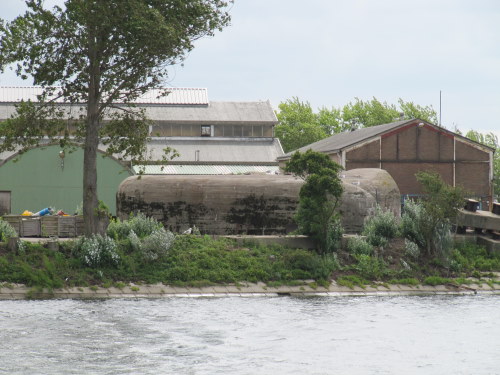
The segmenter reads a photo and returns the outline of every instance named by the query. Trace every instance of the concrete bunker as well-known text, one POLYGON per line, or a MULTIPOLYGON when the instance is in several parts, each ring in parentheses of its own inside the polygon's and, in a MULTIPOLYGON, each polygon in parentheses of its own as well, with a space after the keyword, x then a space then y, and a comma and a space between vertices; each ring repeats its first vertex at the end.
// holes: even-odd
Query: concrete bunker
MULTIPOLYGON (((124 220, 132 213, 142 212, 159 220, 170 230, 181 232, 195 225, 203 233, 220 235, 233 234, 268 235, 289 233, 297 228, 292 218, 297 210, 299 190, 303 183, 301 179, 287 175, 255 175, 190 176, 182 175, 149 175, 129 177, 120 184, 117 196, 117 216, 124 220)), ((341 203, 342 221, 346 232, 359 232, 362 228, 365 218, 373 214, 377 204, 396 215, 400 215, 400 196, 398 187, 392 178, 386 171, 378 169, 356 169, 341 173, 344 190, 341 203)))

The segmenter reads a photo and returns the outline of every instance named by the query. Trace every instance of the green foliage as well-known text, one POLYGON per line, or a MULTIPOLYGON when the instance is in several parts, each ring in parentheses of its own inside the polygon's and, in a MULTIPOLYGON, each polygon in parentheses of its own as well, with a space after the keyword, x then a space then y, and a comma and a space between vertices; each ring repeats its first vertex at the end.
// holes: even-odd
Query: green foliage
POLYGON ((498 271, 500 268, 500 256, 495 253, 490 254, 486 249, 475 244, 467 243, 458 246, 451 254, 452 263, 454 267, 453 272, 462 272, 468 275, 472 275, 474 272, 481 271, 498 271))
POLYGON ((356 236, 350 238, 347 243, 347 250, 350 254, 363 255, 372 255, 373 253, 373 246, 369 243, 367 242, 365 238, 356 235, 356 236))
POLYGON ((275 129, 275 134, 280 140, 285 152, 295 150, 315 142, 336 133, 393 122, 401 119, 401 112, 405 120, 417 118, 433 123, 437 123, 437 113, 431 106, 423 106, 417 105, 412 102, 406 102, 400 98, 397 106, 386 102, 381 102, 375 98, 366 102, 355 97, 354 102, 350 102, 342 107, 329 109, 325 107, 321 108, 318 112, 314 112, 309 102, 302 102, 297 96, 279 104, 279 109, 277 116, 279 123, 275 129))
POLYGON ((494 194, 498 200, 500 197, 500 144, 498 138, 495 134, 491 132, 486 134, 480 133, 474 130, 470 130, 465 136, 470 139, 482 144, 490 147, 494 149, 495 151, 493 158, 493 186, 494 194))
POLYGON ((133 230, 129 234, 129 239, 135 251, 139 252, 145 261, 154 261, 165 256, 175 241, 175 235, 171 232, 167 231, 163 228, 157 228, 150 235, 146 236, 141 240, 137 236, 133 230))
POLYGON ((388 282, 391 284, 397 285, 401 285, 416 286, 420 284, 420 281, 415 278, 404 278, 400 279, 392 279, 388 282))
POLYGON ((108 236, 117 240, 122 240, 127 238, 132 230, 135 235, 141 238, 151 235, 154 231, 162 229, 164 226, 155 219, 151 217, 148 217, 144 214, 139 212, 135 216, 131 214, 130 218, 125 221, 121 221, 120 219, 112 220, 108 226, 107 231, 108 236))
POLYGON ((17 234, 15 230, 9 223, 5 221, 0 219, 0 242, 6 242, 9 238, 13 237, 17 237, 17 234))
POLYGON ((337 284, 341 286, 345 286, 351 288, 353 290, 354 286, 358 286, 364 289, 366 285, 368 283, 366 280, 355 275, 344 275, 346 276, 342 276, 337 279, 337 284))
MULTIPOLYGON (((402 236, 410 242, 417 245, 420 248, 425 249, 426 241, 422 232, 420 228, 420 223, 425 220, 425 211, 422 205, 411 200, 407 200, 405 203, 404 209, 401 221, 400 229, 402 236)), ((415 250, 413 253, 416 254, 415 250)), ((409 245, 410 247, 413 245, 409 245)))
POLYGON ((374 246, 383 247, 387 245, 389 239, 395 238, 398 234, 399 230, 399 225, 395 216, 391 211, 384 211, 381 207, 377 205, 374 216, 368 217, 365 223, 362 234, 366 236, 366 241, 374 246))
POLYGON ((357 271, 363 278, 370 280, 379 280, 383 278, 387 273, 387 268, 383 260, 376 257, 369 256, 369 255, 360 254, 358 255, 353 255, 357 263, 353 265, 353 269, 357 271))
POLYGON ((429 276, 424 279, 423 284, 426 285, 434 286, 439 285, 444 285, 449 284, 454 282, 451 279, 438 276, 429 276))
POLYGON ((323 129, 319 126, 317 114, 313 113, 311 106, 308 102, 302 102, 296 97, 279 104, 279 112, 277 112, 277 116, 279 123, 275 128, 275 135, 280 141, 285 152, 295 150, 301 147, 315 142, 328 136, 323 129))
POLYGON ((321 252, 326 252, 334 250, 335 237, 340 233, 339 227, 339 214, 337 210, 343 190, 342 184, 338 174, 342 167, 333 161, 325 154, 308 150, 304 153, 296 152, 292 156, 285 168, 286 171, 291 173, 304 179, 305 183, 301 188, 299 195, 299 204, 298 211, 295 218, 297 222, 299 229, 302 233, 309 236, 315 240, 321 252))
POLYGON ((410 241, 418 245, 422 251, 421 256, 425 255, 429 259, 435 256, 439 256, 443 260, 447 261, 452 247, 451 226, 455 219, 459 208, 463 207, 464 197, 464 193, 462 189, 458 187, 452 187, 446 184, 437 173, 420 171, 416 176, 418 181, 422 184, 425 195, 418 203, 406 202, 405 209, 402 220, 401 231, 404 237, 410 241))
POLYGON ((117 251, 117 246, 114 240, 107 236, 102 236, 98 234, 90 237, 80 237, 76 242, 73 252, 83 263, 89 267, 94 268, 105 266, 117 266, 120 261, 120 256, 117 251))
MULTIPOLYGON (((66 0, 63 7, 45 8, 43 0, 28 0, 26 13, 9 22, 0 22, 0 71, 15 63, 17 75, 24 79, 33 76, 34 84, 43 88, 44 92, 37 103, 20 103, 17 115, 0 125, 1 150, 14 150, 19 144, 23 151, 37 144, 44 136, 65 146, 70 139, 84 144, 83 208, 86 234, 96 233, 98 220, 94 213, 98 205, 96 170, 97 147, 100 141, 105 145, 108 153, 116 153, 133 161, 145 158, 149 124, 144 111, 135 107, 134 100, 149 90, 159 88, 168 77, 167 67, 182 61, 194 47, 194 41, 228 25, 231 18, 225 10, 230 1, 216 0, 192 0, 188 2, 136 0, 66 0), (55 104, 60 97, 69 104, 84 103, 82 110, 76 110, 71 119, 55 104), (63 120, 71 120, 76 131, 70 135, 63 120), (108 122, 101 121, 106 117, 110 118, 108 122)), ((159 94, 167 95, 168 91, 164 90, 159 94)))

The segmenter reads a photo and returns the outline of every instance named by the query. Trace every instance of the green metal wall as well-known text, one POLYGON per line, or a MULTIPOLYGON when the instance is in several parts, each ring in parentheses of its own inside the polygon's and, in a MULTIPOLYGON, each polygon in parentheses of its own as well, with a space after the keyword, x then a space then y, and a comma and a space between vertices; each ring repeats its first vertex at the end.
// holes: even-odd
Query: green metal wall
MULTIPOLYGON (((62 161, 59 155, 61 148, 56 145, 44 147, 35 148, 25 153, 16 161, 10 160, 0 167, 0 191, 11 191, 11 214, 19 214, 26 210, 36 212, 46 207, 52 207, 63 210, 72 215, 83 200, 83 149, 79 148, 71 153, 66 150, 62 165, 62 161)), ((116 214, 116 194, 119 184, 133 173, 124 168, 118 161, 98 154, 97 160, 98 178, 98 198, 108 206, 112 214, 116 214)))

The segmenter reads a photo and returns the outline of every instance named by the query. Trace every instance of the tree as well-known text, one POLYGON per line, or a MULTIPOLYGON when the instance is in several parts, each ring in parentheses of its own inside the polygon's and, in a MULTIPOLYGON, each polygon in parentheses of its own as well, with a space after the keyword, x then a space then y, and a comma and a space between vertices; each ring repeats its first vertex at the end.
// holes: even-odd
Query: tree
POLYGON ((277 112, 277 116, 279 123, 275 128, 275 135, 280 141, 285 152, 297 149, 301 147, 315 142, 326 137, 327 135, 318 123, 317 115, 313 111, 309 103, 300 101, 296 96, 279 105, 279 112, 277 112))
POLYGON ((192 47, 194 41, 228 25, 230 18, 225 9, 230 1, 214 0, 66 0, 63 8, 44 9, 43 0, 25 0, 29 11, 10 22, 0 24, 0 69, 15 63, 17 74, 25 79, 32 75, 34 84, 45 88, 44 93, 39 99, 39 103, 22 103, 19 107, 18 116, 0 125, 0 137, 5 138, 0 150, 12 150, 18 144, 25 150, 46 135, 64 144, 71 137, 62 122, 66 114, 54 103, 61 97, 66 103, 84 107, 79 117, 73 119, 71 124, 76 127, 75 137, 83 142, 84 154, 83 201, 86 235, 97 232, 96 209, 98 205, 96 164, 97 150, 100 139, 108 148, 108 153, 120 153, 123 157, 140 158, 144 155, 148 123, 144 113, 134 107, 133 101, 148 90, 160 87, 167 77, 167 67, 183 60, 192 47), (104 117, 112 119, 104 123, 104 117))
POLYGON ((342 107, 329 109, 325 107, 320 108, 317 113, 313 111, 309 102, 302 102, 297 96, 280 103, 277 115, 279 122, 275 129, 275 133, 282 143, 285 152, 295 150, 337 133, 393 122, 402 119, 408 120, 414 118, 418 118, 433 123, 437 123, 437 113, 431 106, 423 106, 417 105, 412 102, 406 102, 402 99, 398 100, 398 106, 380 101, 374 97, 371 101, 363 101, 356 97, 354 102, 350 102, 342 107))
POLYGON ((470 130, 466 135, 466 137, 477 142, 495 149, 494 157, 493 162, 493 186, 494 196, 500 197, 500 146, 498 138, 495 134, 491 132, 486 134, 483 134, 473 130, 470 130))
POLYGON ((285 167, 285 171, 289 172, 305 180, 304 184, 301 188, 299 194, 299 205, 296 220, 300 231, 304 234, 309 236, 315 240, 321 252, 333 251, 332 237, 337 237, 340 233, 340 216, 337 210, 343 190, 342 183, 338 174, 343 167, 334 162, 325 154, 317 152, 308 149, 305 153, 296 152, 292 156, 290 160, 285 167))
POLYGON ((413 228, 417 228, 411 236, 406 233, 403 224, 403 234, 418 245, 424 248, 426 256, 440 256, 446 259, 452 243, 450 234, 451 226, 455 221, 458 209, 463 207, 465 192, 459 187, 453 187, 447 184, 443 181, 438 173, 434 172, 421 171, 416 174, 417 179, 422 186, 425 195, 420 202, 422 212, 412 219, 419 222, 411 223, 413 228))

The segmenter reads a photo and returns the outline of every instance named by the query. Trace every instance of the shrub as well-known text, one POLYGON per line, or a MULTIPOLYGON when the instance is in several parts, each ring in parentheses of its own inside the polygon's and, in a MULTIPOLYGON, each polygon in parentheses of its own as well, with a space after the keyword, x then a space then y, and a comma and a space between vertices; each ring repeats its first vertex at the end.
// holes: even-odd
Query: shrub
POLYGON ((378 246, 383 247, 387 245, 388 239, 392 239, 398 235, 398 229, 399 225, 395 216, 391 211, 385 211, 377 204, 374 216, 367 218, 362 234, 367 237, 367 241, 374 246, 378 246))
POLYGON ((363 237, 359 236, 354 236, 348 240, 347 247, 347 251, 351 254, 355 254, 372 255, 373 253, 373 246, 364 239, 363 237))
POLYGON ((414 259, 418 259, 420 255, 420 250, 418 245, 410 240, 409 241, 406 237, 405 240, 405 255, 409 256, 414 259))
POLYGON ((73 250, 76 256, 86 265, 93 268, 101 266, 115 266, 119 265, 120 257, 117 252, 117 246, 114 240, 107 236, 95 235, 95 234, 90 237, 80 237, 76 242, 73 250))
POLYGON ((140 251, 142 255, 145 260, 150 261, 155 260, 163 256, 165 256, 173 244, 175 239, 175 235, 171 232, 167 231, 163 228, 160 228, 155 230, 148 236, 144 238, 140 244, 140 251))
POLYGON ((131 215, 130 219, 125 221, 121 221, 118 219, 111 221, 108 227, 107 231, 107 235, 117 240, 121 240, 127 238, 132 230, 139 238, 143 238, 152 234, 157 229, 163 228, 162 224, 155 219, 151 217, 147 217, 142 213, 139 212, 136 216, 131 215))
POLYGON ((357 263, 353 268, 364 278, 371 280, 378 280, 382 278, 386 272, 387 268, 383 260, 367 255, 359 254, 361 255, 354 255, 357 263))
POLYGON ((405 203, 404 210, 401 221, 400 230, 403 237, 409 241, 417 245, 417 247, 422 248, 425 246, 425 240, 420 230, 420 223, 425 215, 423 206, 408 199, 405 203))
POLYGON ((0 241, 6 242, 9 238, 13 237, 17 237, 17 234, 14 228, 7 222, 3 220, 0 220, 0 241))
POLYGON ((344 232, 343 228, 341 224, 340 218, 336 217, 331 220, 328 227, 326 242, 326 252, 331 253, 335 252, 341 248, 341 242, 342 236, 344 232))

